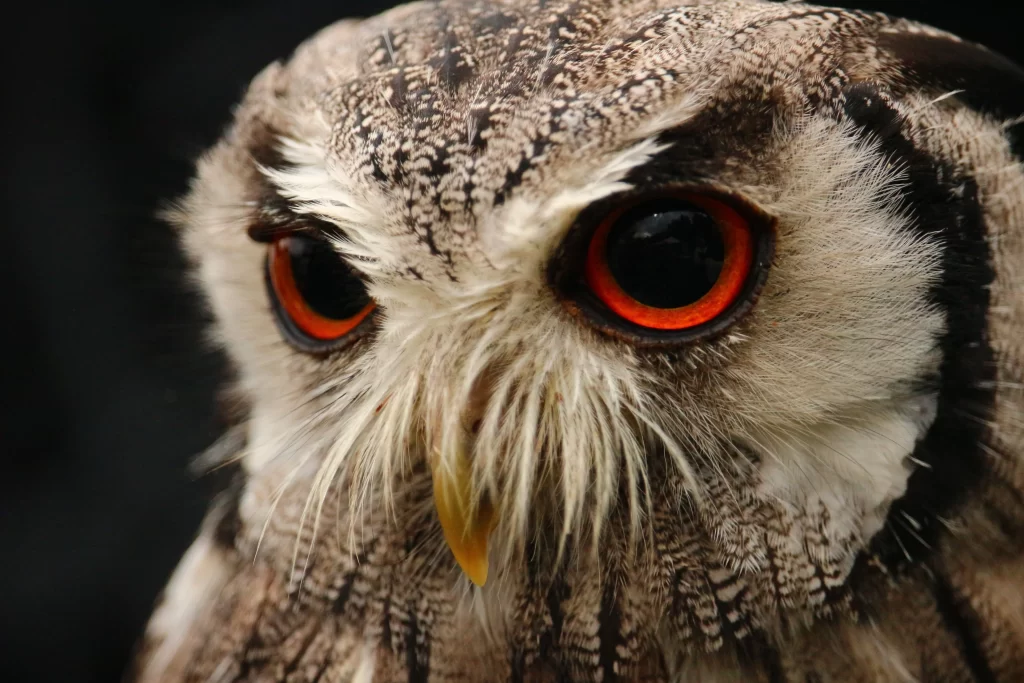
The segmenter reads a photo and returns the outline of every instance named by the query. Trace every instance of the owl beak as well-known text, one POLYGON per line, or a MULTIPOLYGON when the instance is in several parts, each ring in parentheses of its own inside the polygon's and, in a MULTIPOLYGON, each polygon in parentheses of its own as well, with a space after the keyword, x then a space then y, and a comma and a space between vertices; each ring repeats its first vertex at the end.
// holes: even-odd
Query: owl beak
POLYGON ((495 510, 489 500, 483 500, 473 506, 471 465, 463 452, 450 460, 455 462, 455 472, 441 466, 441 459, 435 456, 432 460, 433 493, 436 509, 445 539, 456 561, 470 580, 478 586, 484 586, 488 575, 488 545, 489 537, 497 521, 495 510))

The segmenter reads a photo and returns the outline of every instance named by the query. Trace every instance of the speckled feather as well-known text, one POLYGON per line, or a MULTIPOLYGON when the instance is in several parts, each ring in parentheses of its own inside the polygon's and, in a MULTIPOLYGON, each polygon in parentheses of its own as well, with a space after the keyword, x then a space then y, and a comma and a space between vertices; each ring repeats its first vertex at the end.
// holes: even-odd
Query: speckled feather
POLYGON ((214 338, 232 353, 245 413, 228 446, 241 462, 238 487, 216 503, 151 622, 135 671, 138 681, 281 681, 335 683, 554 681, 976 681, 1024 681, 1024 176, 1005 120, 1024 111, 1007 89, 1023 92, 1020 70, 947 34, 881 15, 766 2, 543 2, 416 2, 367 20, 332 25, 256 78, 226 138, 201 162, 199 178, 176 217, 219 322, 214 338), (756 308, 726 335, 679 350, 639 350, 588 329, 547 288, 547 267, 585 205, 664 178, 728 187, 778 219, 776 260, 756 308), (349 240, 338 248, 369 277, 385 314, 380 330, 327 359, 296 353, 276 337, 262 292, 261 248, 245 237, 270 193, 340 228, 349 240), (509 386, 529 386, 535 374, 546 398, 532 410, 526 393, 487 413, 534 434, 549 419, 554 440, 495 431, 476 472, 506 513, 497 533, 494 576, 483 589, 471 588, 447 553, 433 508, 421 416, 474 383, 471 340, 500 345, 487 331, 500 331, 509 386), (619 407, 636 431, 642 460, 613 454, 580 464, 568 451, 615 451, 604 441, 589 450, 557 406, 574 386, 584 413, 619 407), (513 290, 478 316, 436 302, 513 290), (534 334, 550 349, 543 372, 526 360, 534 334), (827 266, 829 243, 868 254, 827 266), (589 363, 577 385, 549 368, 589 363), (960 57, 975 61, 979 86, 956 69, 960 57), (441 335, 422 322, 425 312, 449 320, 441 335), (445 372, 453 376, 450 394, 430 383, 445 372), (331 424, 366 424, 340 437, 331 424))

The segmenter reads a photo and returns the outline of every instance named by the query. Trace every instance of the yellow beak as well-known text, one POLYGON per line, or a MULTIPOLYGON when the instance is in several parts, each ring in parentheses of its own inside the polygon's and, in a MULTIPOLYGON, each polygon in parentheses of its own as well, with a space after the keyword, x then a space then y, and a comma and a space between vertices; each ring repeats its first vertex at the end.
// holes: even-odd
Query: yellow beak
POLYGON ((493 506, 488 500, 483 500, 474 509, 472 505, 472 478, 469 460, 460 452, 456 460, 457 465, 455 472, 447 472, 437 465, 437 457, 432 460, 433 489, 435 505, 445 539, 453 554, 456 561, 470 580, 478 586, 484 586, 488 575, 488 539, 498 519, 493 506))

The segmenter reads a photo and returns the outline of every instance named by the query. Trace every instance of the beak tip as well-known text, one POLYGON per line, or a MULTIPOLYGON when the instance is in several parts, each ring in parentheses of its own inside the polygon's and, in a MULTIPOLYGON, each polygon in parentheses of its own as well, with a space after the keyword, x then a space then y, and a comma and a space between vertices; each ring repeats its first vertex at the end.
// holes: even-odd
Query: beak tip
POLYGON ((486 583, 488 575, 488 567, 486 561, 481 567, 477 567, 470 571, 467 567, 463 567, 463 570, 472 583, 479 587, 483 587, 486 583))
POLYGON ((469 548, 462 544, 448 543, 458 565, 471 582, 480 587, 484 586, 487 580, 489 571, 489 565, 486 539, 482 543, 472 544, 469 548))

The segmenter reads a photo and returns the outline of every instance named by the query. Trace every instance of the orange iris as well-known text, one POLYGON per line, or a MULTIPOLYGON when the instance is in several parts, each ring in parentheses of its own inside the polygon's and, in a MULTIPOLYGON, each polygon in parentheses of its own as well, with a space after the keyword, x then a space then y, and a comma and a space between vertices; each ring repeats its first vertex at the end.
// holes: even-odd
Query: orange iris
POLYGON ((337 319, 325 316, 314 310, 306 300, 298 286, 292 266, 292 259, 288 241, 290 238, 285 237, 272 243, 269 249, 269 270, 271 283, 281 307, 299 330, 313 339, 327 341, 338 339, 355 329, 375 308, 375 303, 372 299, 360 310, 352 316, 342 319, 337 319))
POLYGON ((724 259, 717 279, 709 291, 694 302, 675 308, 661 308, 644 304, 628 294, 613 275, 607 259, 609 233, 616 222, 631 206, 624 207, 614 212, 600 224, 589 244, 585 267, 585 276, 589 287, 609 309, 626 320, 642 327, 661 330, 683 330, 709 322, 725 311, 740 295, 753 267, 754 257, 754 239, 748 221, 722 201, 702 195, 688 194, 679 197, 706 212, 713 220, 719 232, 724 249, 724 259))

